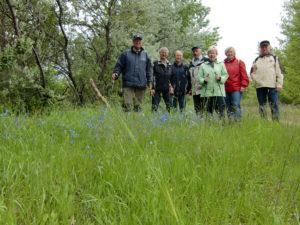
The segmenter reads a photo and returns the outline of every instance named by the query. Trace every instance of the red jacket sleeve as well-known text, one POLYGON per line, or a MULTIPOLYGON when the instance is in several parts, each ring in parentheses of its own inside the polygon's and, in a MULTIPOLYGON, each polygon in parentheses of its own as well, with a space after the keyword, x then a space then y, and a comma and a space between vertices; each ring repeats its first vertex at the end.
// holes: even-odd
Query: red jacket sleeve
POLYGON ((240 59, 239 66, 241 78, 241 86, 245 88, 249 85, 249 79, 247 74, 246 69, 245 63, 241 60, 240 59))

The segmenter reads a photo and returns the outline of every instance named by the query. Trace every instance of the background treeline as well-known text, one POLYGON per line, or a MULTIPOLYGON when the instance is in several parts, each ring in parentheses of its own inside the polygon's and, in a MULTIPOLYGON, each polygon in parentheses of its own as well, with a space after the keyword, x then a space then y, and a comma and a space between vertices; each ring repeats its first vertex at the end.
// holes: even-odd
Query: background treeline
POLYGON ((219 38, 217 28, 210 28, 207 18, 210 9, 202 5, 200 1, 186 0, 121 0, 22 0, 0 0, 0 89, 0 104, 5 107, 12 108, 16 111, 30 111, 40 109, 58 102, 66 102, 77 105, 82 105, 94 101, 94 95, 89 84, 90 77, 97 81, 99 87, 106 96, 113 95, 119 87, 112 88, 110 74, 120 52, 131 45, 131 35, 136 32, 143 33, 145 46, 152 58, 157 58, 157 50, 162 46, 168 46, 171 51, 180 48, 190 55, 190 46, 196 43, 201 43, 206 46, 216 43, 219 38))
POLYGON ((287 103, 300 104, 300 42, 300 0, 291 0, 287 1, 284 7, 285 11, 285 14, 282 19, 282 32, 285 38, 281 42, 281 47, 280 56, 282 63, 284 67, 285 79, 285 90, 283 91, 281 96, 283 101, 287 103))
MULTIPOLYGON (((95 96, 89 84, 90 77, 97 81, 98 87, 107 96, 114 96, 119 89, 120 81, 113 86, 110 79, 110 74, 120 52, 132 44, 130 38, 133 33, 143 33, 145 47, 153 59, 158 58, 157 51, 161 46, 168 46, 171 52, 178 48, 183 50, 186 56, 190 56, 190 46, 196 43, 202 44, 205 49, 212 44, 216 44, 220 37, 217 28, 210 28, 208 18, 209 8, 202 5, 201 1, 191 0, 121 0, 0 0, 0 107, 20 112, 36 111, 59 103, 81 105, 94 102, 95 96)), ((282 40, 281 59, 284 65, 286 78, 286 83, 282 98, 287 103, 300 103, 300 94, 298 90, 300 86, 299 68, 300 48, 300 31, 299 0, 292 0, 285 5, 286 12, 282 24, 282 29, 286 39, 282 40)))

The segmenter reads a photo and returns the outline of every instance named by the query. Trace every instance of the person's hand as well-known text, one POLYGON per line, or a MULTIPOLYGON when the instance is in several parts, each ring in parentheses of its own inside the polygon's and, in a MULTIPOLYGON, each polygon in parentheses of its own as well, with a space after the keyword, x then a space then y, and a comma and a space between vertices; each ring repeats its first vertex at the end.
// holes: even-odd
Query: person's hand
POLYGON ((207 75, 204 80, 206 84, 207 82, 208 84, 209 79, 210 79, 208 75, 207 75))
POLYGON ((112 80, 117 80, 118 78, 118 74, 117 73, 113 73, 112 76, 112 80))
POLYGON ((218 81, 222 80, 221 79, 221 76, 216 74, 215 76, 215 80, 218 81))
POLYGON ((155 90, 154 89, 150 89, 150 95, 153 96, 155 95, 155 90))
POLYGON ((188 90, 188 95, 190 95, 191 97, 192 93, 192 90, 190 90, 189 92, 188 90))
POLYGON ((280 90, 281 92, 283 87, 281 85, 277 85, 276 87, 276 91, 280 92, 280 90))
POLYGON ((171 85, 169 88, 169 92, 172 96, 174 93, 174 89, 171 85))
POLYGON ((245 87, 241 87, 240 92, 243 92, 247 89, 245 87))

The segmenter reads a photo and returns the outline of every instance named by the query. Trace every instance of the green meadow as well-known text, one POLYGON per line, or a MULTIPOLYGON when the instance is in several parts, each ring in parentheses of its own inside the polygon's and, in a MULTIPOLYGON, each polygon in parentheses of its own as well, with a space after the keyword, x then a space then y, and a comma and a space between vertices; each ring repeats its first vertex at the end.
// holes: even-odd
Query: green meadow
POLYGON ((198 119, 190 109, 185 114, 175 113, 170 115, 160 112, 153 114, 146 108, 144 112, 124 114, 119 107, 94 106, 85 108, 55 110, 47 115, 25 116, 1 115, 0 123, 0 225, 33 225, 54 224, 77 225, 112 224, 128 225, 143 224, 163 225, 188 224, 194 225, 251 224, 300 224, 300 108, 282 105, 282 115, 280 123, 263 120, 258 117, 256 108, 244 107, 243 121, 235 123, 198 119))

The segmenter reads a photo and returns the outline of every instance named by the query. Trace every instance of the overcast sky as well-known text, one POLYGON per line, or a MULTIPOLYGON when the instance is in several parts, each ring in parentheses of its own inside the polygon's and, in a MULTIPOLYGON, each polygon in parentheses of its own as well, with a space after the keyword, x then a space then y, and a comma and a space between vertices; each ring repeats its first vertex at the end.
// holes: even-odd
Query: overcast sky
POLYGON ((219 32, 222 37, 218 44, 219 55, 218 59, 225 59, 224 51, 226 47, 231 46, 235 47, 237 54, 237 58, 241 59, 246 63, 248 72, 250 66, 257 55, 257 43, 262 40, 270 40, 272 47, 280 47, 277 39, 281 37, 281 31, 280 26, 283 9, 284 0, 202 0, 203 5, 211 7, 211 11, 209 15, 210 26, 219 27, 219 32))

